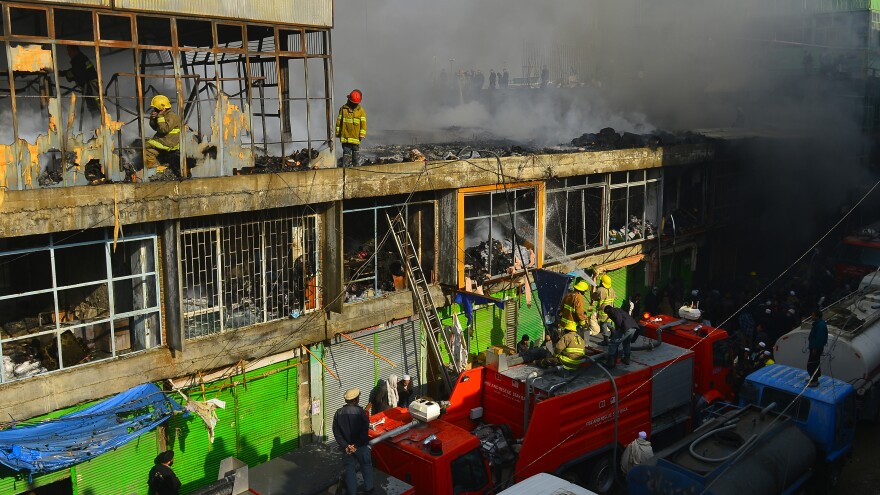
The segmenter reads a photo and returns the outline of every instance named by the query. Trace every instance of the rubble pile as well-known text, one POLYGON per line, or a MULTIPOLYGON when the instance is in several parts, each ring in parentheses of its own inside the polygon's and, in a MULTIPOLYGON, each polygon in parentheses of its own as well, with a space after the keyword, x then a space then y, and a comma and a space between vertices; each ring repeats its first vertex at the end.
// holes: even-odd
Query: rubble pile
POLYGON ((240 169, 234 169, 233 175, 247 175, 298 171, 311 170, 310 163, 318 157, 318 151, 308 148, 304 148, 287 156, 279 156, 259 155, 255 157, 254 161, 255 167, 244 167, 240 169))
POLYGON ((678 133, 673 133, 662 131, 641 135, 628 132, 618 133, 614 128, 606 127, 595 133, 586 133, 572 140, 569 144, 585 151, 604 151, 647 147, 654 150, 663 145, 684 144, 694 144, 706 142, 707 138, 701 135, 690 132, 678 133))
POLYGON ((403 145, 385 145, 361 150, 361 154, 368 159, 359 165, 372 165, 424 161, 454 160, 492 157, 494 153, 501 157, 514 156, 522 156, 551 153, 559 153, 565 151, 553 148, 535 148, 518 144, 503 140, 489 140, 473 142, 455 142, 420 144, 416 147, 403 145))

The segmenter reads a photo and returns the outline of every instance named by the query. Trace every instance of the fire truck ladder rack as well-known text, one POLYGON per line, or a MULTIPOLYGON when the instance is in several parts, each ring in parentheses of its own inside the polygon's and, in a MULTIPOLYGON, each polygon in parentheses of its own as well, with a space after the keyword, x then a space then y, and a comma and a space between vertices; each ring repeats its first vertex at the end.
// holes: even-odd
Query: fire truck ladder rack
POLYGON ((426 340, 441 369, 445 385, 451 392, 453 384, 449 371, 444 364, 438 341, 438 334, 441 338, 449 356, 451 366, 455 369, 460 369, 459 364, 455 362, 450 342, 444 330, 429 291, 429 288, 416 251, 403 219, 399 212, 393 219, 387 212, 386 217, 390 227, 392 235, 404 265, 415 304, 425 328, 426 340))

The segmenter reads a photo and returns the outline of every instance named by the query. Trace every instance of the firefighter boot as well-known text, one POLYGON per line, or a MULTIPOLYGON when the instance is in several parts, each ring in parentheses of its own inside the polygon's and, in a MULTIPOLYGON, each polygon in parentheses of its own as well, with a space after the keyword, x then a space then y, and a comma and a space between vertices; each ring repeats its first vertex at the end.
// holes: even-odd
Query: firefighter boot
POLYGON ((628 355, 624 355, 621 360, 621 363, 625 365, 629 365, 630 363, 630 356, 628 355))
POLYGON ((616 356, 614 355, 610 355, 606 356, 605 366, 607 369, 611 369, 615 367, 616 363, 616 356))

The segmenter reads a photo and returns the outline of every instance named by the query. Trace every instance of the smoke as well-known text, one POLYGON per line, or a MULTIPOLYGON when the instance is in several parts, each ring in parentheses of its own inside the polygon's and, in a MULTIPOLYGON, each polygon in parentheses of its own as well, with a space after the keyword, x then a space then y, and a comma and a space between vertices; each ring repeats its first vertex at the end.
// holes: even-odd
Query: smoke
POLYGON ((806 52, 813 58, 813 73, 842 63, 852 68, 861 63, 853 49, 861 40, 855 29, 838 32, 807 33, 805 26, 813 24, 806 11, 786 10, 755 0, 732 2, 718 0, 650 2, 646 0, 525 2, 446 0, 341 0, 335 3, 334 72, 337 104, 353 88, 363 89, 373 137, 381 130, 431 130, 454 126, 480 128, 498 136, 555 144, 610 125, 619 131, 640 132, 743 126, 752 129, 785 129, 803 133, 830 122, 846 131, 858 129, 853 117, 854 102, 835 92, 834 77, 820 77, 805 89, 791 83, 802 78, 806 52), (545 65, 552 81, 548 89, 518 88, 505 91, 482 91, 470 96, 460 89, 455 72, 482 69, 487 87, 490 70, 508 69, 512 79, 532 77, 535 86, 545 65), (824 45, 832 36, 837 50, 824 45), (441 84, 440 71, 446 71, 446 84, 441 84))

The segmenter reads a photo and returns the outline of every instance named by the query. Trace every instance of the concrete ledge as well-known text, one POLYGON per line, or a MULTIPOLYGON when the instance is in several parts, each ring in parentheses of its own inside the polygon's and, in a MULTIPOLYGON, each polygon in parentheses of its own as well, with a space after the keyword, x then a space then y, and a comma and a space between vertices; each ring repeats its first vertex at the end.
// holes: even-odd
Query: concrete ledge
MULTIPOLYGON (((335 168, 310 171, 198 179, 184 181, 53 188, 6 192, 0 196, 0 238, 114 226, 116 221, 114 206, 118 207, 120 225, 128 225, 210 215, 333 202, 346 198, 375 197, 421 191, 449 189, 497 184, 498 180, 496 159, 391 164, 342 169, 335 168)), ((653 150, 647 148, 501 158, 507 182, 542 180, 552 178, 710 162, 714 157, 714 147, 708 144, 670 146, 653 150)))

